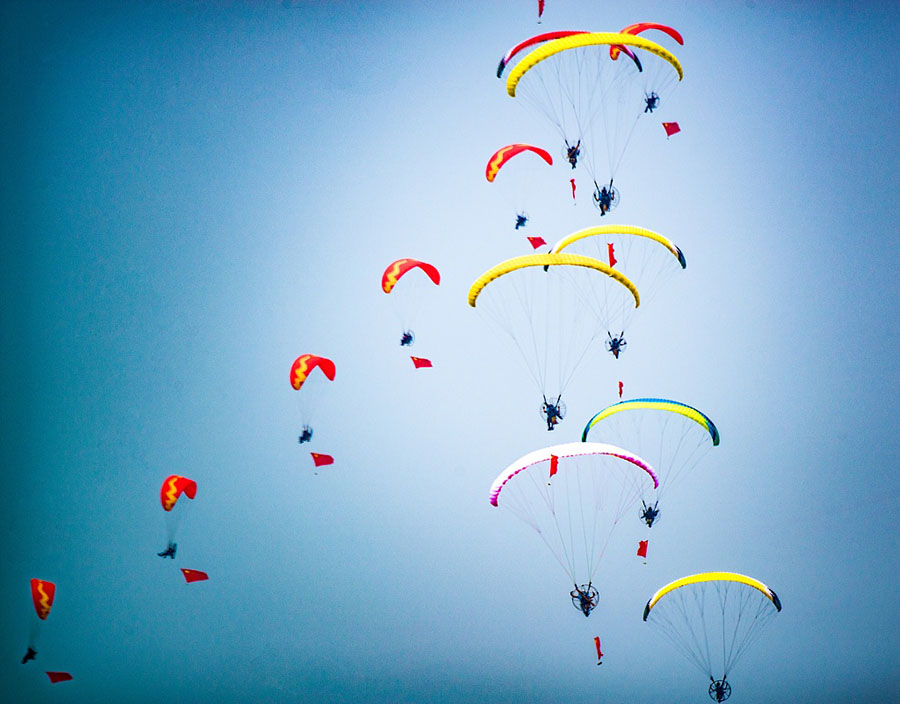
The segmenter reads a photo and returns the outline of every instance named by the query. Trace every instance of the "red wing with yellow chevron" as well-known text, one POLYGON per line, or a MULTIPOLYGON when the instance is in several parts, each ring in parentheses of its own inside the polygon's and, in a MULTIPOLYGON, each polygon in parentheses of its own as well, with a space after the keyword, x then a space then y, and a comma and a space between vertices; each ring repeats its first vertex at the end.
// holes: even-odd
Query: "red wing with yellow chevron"
POLYGON ((54 600, 56 587, 55 583, 49 581, 32 578, 30 582, 34 607, 37 614, 41 620, 45 620, 49 614, 54 600))
POLYGON ((382 290, 386 293, 390 293, 399 280, 410 271, 417 268, 422 270, 435 285, 440 285, 440 274, 436 267, 428 263, 419 260, 407 258, 403 258, 392 262, 385 270, 382 277, 382 290))
POLYGON ((318 367, 328 379, 333 382, 335 375, 335 366, 333 361, 327 358, 311 354, 302 354, 293 362, 290 372, 290 381, 292 388, 299 391, 311 372, 318 367))

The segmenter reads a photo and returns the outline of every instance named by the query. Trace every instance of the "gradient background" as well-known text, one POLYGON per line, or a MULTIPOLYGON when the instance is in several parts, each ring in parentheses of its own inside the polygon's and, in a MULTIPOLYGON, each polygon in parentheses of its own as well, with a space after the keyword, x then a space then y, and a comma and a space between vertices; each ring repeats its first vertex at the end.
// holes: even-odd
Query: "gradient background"
POLYGON ((734 702, 900 701, 900 552, 897 501, 900 423, 897 71, 900 6, 890 2, 598 2, 550 0, 538 27, 535 2, 7 2, 0 9, 2 48, 2 388, 3 566, 0 584, 0 700, 11 702, 302 702, 707 701, 704 678, 640 617, 645 600, 663 583, 693 572, 720 569, 755 575, 778 591, 785 609, 731 675, 734 702), (490 265, 528 249, 524 233, 551 240, 599 220, 585 197, 576 209, 567 205, 568 174, 560 165, 558 213, 516 234, 506 205, 483 176, 486 159, 501 144, 526 140, 560 153, 546 124, 507 96, 493 72, 503 51, 528 35, 557 28, 613 30, 637 21, 670 23, 684 34, 685 80, 657 115, 684 130, 667 142, 660 126, 632 145, 617 179, 624 201, 611 220, 662 231, 684 249, 689 268, 640 314, 622 360, 605 355, 582 367, 568 395, 568 417, 552 437, 542 428, 533 387, 511 346, 464 303, 469 284, 490 265), (622 553, 604 558, 600 606, 588 621, 570 606, 566 576, 530 530, 486 501, 491 480, 514 458, 546 444, 577 439, 588 416, 613 401, 618 378, 629 395, 683 399, 711 415, 723 441, 668 497, 666 520, 654 531, 648 565, 634 557, 635 527, 618 531, 622 553), (434 360, 433 370, 413 370, 379 283, 385 265, 403 255, 435 263, 444 277, 426 302, 413 353, 434 360), (321 405, 313 444, 300 447, 288 366, 303 351, 333 357, 338 373, 321 405), (158 485, 171 472, 194 477, 200 487, 179 534, 175 565, 153 555, 166 544, 158 485), (57 582, 56 604, 40 632, 38 661, 20 666, 33 616, 28 581, 33 576, 57 582), (336 463, 314 475, 307 449, 334 454, 336 463), (186 586, 177 567, 206 570, 211 580, 186 586), (51 687, 42 670, 69 670, 76 680, 51 687), (592 636, 600 634, 607 658, 595 668, 592 636))

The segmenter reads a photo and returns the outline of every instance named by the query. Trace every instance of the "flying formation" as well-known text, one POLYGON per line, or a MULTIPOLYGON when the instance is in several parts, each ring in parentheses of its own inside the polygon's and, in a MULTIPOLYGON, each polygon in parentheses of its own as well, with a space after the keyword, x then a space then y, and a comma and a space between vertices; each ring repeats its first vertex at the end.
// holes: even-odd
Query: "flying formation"
MULTIPOLYGON (((686 400, 647 396, 629 398, 620 379, 611 398, 597 398, 585 380, 606 374, 613 390, 621 360, 640 344, 631 334, 647 306, 672 295, 673 283, 687 274, 687 256, 666 230, 611 222, 625 195, 639 203, 642 186, 619 171, 636 142, 655 142, 661 148, 682 129, 669 113, 672 94, 686 76, 677 54, 686 40, 673 26, 640 21, 616 31, 554 30, 524 38, 504 53, 495 72, 507 96, 535 116, 535 138, 526 142, 511 134, 487 159, 484 178, 503 208, 506 231, 491 234, 510 244, 502 261, 476 261, 480 274, 468 288, 467 303, 481 318, 485 334, 499 337, 512 349, 535 432, 546 440, 510 453, 514 458, 504 469, 485 468, 488 504, 500 521, 510 514, 559 567, 559 599, 568 599, 581 622, 603 608, 608 564, 616 558, 614 536, 623 533, 639 538, 627 556, 648 562, 650 531, 678 507, 671 486, 691 486, 696 470, 720 443, 720 431, 709 415, 686 400), (574 206, 584 222, 579 230, 551 230, 574 206), (569 419, 572 398, 596 411, 589 418, 569 419), (550 195, 539 222, 534 216, 535 191, 550 195)), ((720 704, 732 697, 735 666, 783 607, 777 593, 757 578, 719 568, 712 557, 709 572, 672 577, 666 585, 649 584, 642 616, 635 610, 634 625, 663 634, 677 652, 701 673, 707 697, 720 704)), ((435 298, 447 287, 436 264, 405 256, 388 263, 381 274, 381 289, 397 323, 389 331, 394 351, 417 379, 439 372, 440 353, 424 327, 435 298)), ((314 474, 340 471, 339 463, 315 432, 328 419, 321 412, 337 375, 333 358, 303 351, 289 365, 290 392, 296 404, 290 443, 314 474)), ((197 498, 197 481, 177 473, 163 478, 159 496, 165 528, 165 546, 156 553, 167 570, 176 565, 187 585, 211 580, 206 570, 180 566, 178 547, 182 522, 197 498)), ((34 617, 22 665, 38 659, 37 643, 56 599, 56 583, 41 579, 30 580, 34 617)), ((618 657, 615 636, 593 636, 596 666, 618 657)), ((73 680, 70 672, 45 671, 51 683, 73 680)), ((367 285, 373 298, 380 262, 375 262, 367 285)), ((544 20, 545 2, 538 0, 538 23, 544 20)), ((277 364, 281 375, 296 350, 277 364)))

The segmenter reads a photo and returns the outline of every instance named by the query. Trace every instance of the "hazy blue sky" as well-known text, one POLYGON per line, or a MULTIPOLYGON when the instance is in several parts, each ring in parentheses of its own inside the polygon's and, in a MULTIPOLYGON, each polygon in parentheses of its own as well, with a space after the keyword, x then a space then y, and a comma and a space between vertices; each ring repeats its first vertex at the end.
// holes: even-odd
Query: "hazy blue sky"
MULTIPOLYGON (((897 72, 900 7, 890 2, 602 2, 547 0, 543 24, 536 25, 536 2, 259 2, 6 2, 0 8, 2 149, 2 462, 6 500, 0 607, 0 700, 12 702, 336 702, 707 701, 704 679, 640 617, 644 603, 659 586, 688 573, 718 569, 752 574, 777 590, 785 609, 733 672, 734 702, 900 701, 900 549, 897 502, 900 424, 897 72), (505 203, 483 177, 486 158, 502 144, 527 140, 561 151, 551 129, 507 95, 494 73, 499 56, 525 36, 555 29, 613 31, 637 21, 661 21, 682 31, 685 79, 661 113, 684 130, 667 142, 660 126, 633 145, 620 172, 624 201, 611 219, 662 231, 684 249, 689 265, 641 314, 620 361, 603 353, 582 367, 568 395, 568 417, 551 437, 539 419, 534 389, 513 349, 464 299, 471 281, 500 260, 528 251, 505 203), (654 534, 647 566, 633 556, 634 525, 618 531, 622 550, 604 559, 600 606, 588 620, 571 608, 566 577, 531 530, 487 503, 491 480, 514 458, 553 442, 576 440, 590 415, 611 402, 619 378, 630 396, 666 396, 694 404, 716 420, 723 442, 668 496, 669 510, 654 534), (433 359, 433 370, 413 370, 379 282, 385 265, 403 255, 435 263, 444 277, 425 302, 413 353, 433 359), (287 370, 303 351, 332 357, 338 373, 321 404, 312 446, 297 446, 297 410, 287 370), (154 556, 166 543, 158 486, 171 472, 193 477, 200 488, 180 529, 175 563, 154 556), (57 582, 56 604, 40 632, 37 661, 20 666, 34 616, 27 582, 32 576, 57 582), (314 475, 307 448, 335 455, 335 464, 314 475), (206 570, 211 580, 186 586, 177 567, 206 570), (75 681, 50 686, 43 670, 69 670, 75 681), (592 636, 604 639, 605 664, 594 667, 592 636)), ((562 200, 541 231, 548 241, 600 220, 586 200, 574 209, 562 200)))

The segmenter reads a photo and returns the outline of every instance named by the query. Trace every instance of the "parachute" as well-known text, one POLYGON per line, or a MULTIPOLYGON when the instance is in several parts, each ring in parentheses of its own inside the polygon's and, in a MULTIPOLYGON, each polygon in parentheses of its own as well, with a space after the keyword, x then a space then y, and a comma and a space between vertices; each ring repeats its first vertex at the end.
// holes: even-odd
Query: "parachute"
POLYGON ((471 286, 468 296, 469 305, 482 311, 492 324, 507 333, 515 344, 546 404, 561 397, 579 365, 612 324, 620 325, 625 317, 640 304, 640 296, 636 287, 626 276, 598 260, 583 255, 563 254, 533 254, 516 257, 496 265, 480 276, 471 286))
POLYGON ((166 531, 169 548, 173 548, 175 544, 175 537, 184 514, 184 502, 179 500, 183 494, 192 501, 196 495, 197 485, 194 480, 178 475, 170 475, 163 481, 160 491, 160 502, 165 514, 166 531), (182 507, 176 510, 176 506, 182 507))
POLYGON ((37 619, 32 621, 29 634, 28 647, 26 654, 22 659, 22 665, 34 659, 37 653, 35 649, 37 638, 42 626, 42 622, 46 620, 51 610, 55 598, 56 584, 50 581, 32 578, 30 584, 33 605, 37 619))
MULTIPOLYGON (((594 584, 603 557, 615 527, 636 501, 642 485, 657 485, 655 471, 642 459, 630 451, 608 444, 575 442, 543 448, 520 457, 499 474, 490 488, 490 504, 512 513, 534 530, 549 549, 577 589, 572 594, 574 604, 578 595, 596 595, 594 584)), ((575 603, 587 615, 596 602, 588 607, 575 603)))
POLYGON ((710 678, 709 697, 717 702, 722 702, 729 697, 732 689, 726 678, 740 658, 782 608, 780 599, 772 589, 754 578, 732 572, 706 572, 677 579, 661 588, 648 600, 643 613, 643 620, 652 624, 664 634, 682 655, 710 678))
POLYGON ((167 512, 171 511, 182 494, 185 494, 191 501, 195 498, 197 486, 195 481, 179 475, 171 475, 166 478, 162 484, 160 492, 160 499, 163 509, 167 512))
POLYGON ((718 429, 710 418, 695 408, 681 402, 657 398, 641 398, 621 401, 599 411, 585 425, 581 440, 587 443, 589 436, 596 440, 621 443, 641 453, 657 469, 660 485, 650 504, 650 492, 643 492, 641 498, 645 507, 652 505, 654 512, 649 516, 641 515, 650 526, 657 517, 657 502, 661 500, 666 488, 690 471, 720 440, 718 429))
POLYGON ((551 155, 546 151, 540 148, 526 144, 517 143, 502 147, 493 154, 487 163, 485 175, 488 182, 493 182, 500 170, 515 156, 524 152, 532 152, 536 154, 546 162, 551 167, 553 163, 551 155))
POLYGON ((56 584, 49 581, 32 578, 30 582, 33 604, 37 615, 42 621, 47 619, 52 607, 55 596, 56 584))
MULTIPOLYGON (((686 260, 682 251, 674 242, 664 236, 645 228, 628 225, 605 225, 586 228, 572 233, 557 241, 551 249, 550 253, 580 253, 609 262, 609 266, 621 272, 640 287, 643 301, 653 300, 675 273, 686 268, 686 260)), ((618 330, 626 331, 632 318, 627 315, 619 319, 616 329, 607 331, 614 335, 618 330)), ((596 305, 609 305, 608 301, 600 299, 595 301, 596 305)), ((611 310, 603 314, 611 318, 611 310)))
POLYGON ((320 403, 324 385, 324 380, 333 381, 335 377, 335 364, 331 359, 311 354, 302 354, 293 363, 290 370, 290 383, 292 388, 299 392, 296 396, 298 412, 302 426, 301 433, 298 439, 301 444, 312 439, 313 429, 311 424, 314 414, 320 403), (320 374, 313 373, 318 369, 320 374))
POLYGON ((549 186, 549 180, 545 183, 541 178, 546 170, 533 157, 525 158, 518 155, 535 154, 549 166, 553 166, 553 160, 550 154, 543 149, 528 144, 516 143, 499 148, 488 160, 485 171, 485 176, 488 182, 492 183, 499 178, 500 184, 497 188, 502 192, 504 199, 516 216, 514 221, 516 230, 527 225, 529 218, 527 207, 549 186), (499 176, 502 168, 503 176, 499 176))
POLYGON ((397 319, 403 332, 400 341, 401 346, 411 346, 415 339, 412 326, 419 322, 421 308, 425 299, 428 280, 436 286, 440 284, 440 274, 437 268, 428 263, 414 259, 404 258, 395 261, 388 265, 383 274, 381 284, 383 292, 391 295, 390 299, 397 319), (399 285, 401 290, 394 290, 399 285))
POLYGON ((543 40, 542 35, 523 42, 508 53, 500 71, 518 53, 526 48, 536 47, 520 59, 507 76, 507 93, 522 100, 551 122, 565 145, 582 144, 582 154, 578 164, 583 164, 594 184, 594 201, 603 215, 622 200, 613 182, 641 115, 652 112, 683 77, 683 69, 678 59, 667 49, 643 37, 630 33, 595 33, 574 32, 543 40), (611 49, 628 50, 634 61, 613 61, 608 54, 611 49), (610 193, 608 201, 600 197, 604 185, 610 193))
POLYGON ((310 354, 303 354, 298 357, 292 365, 290 373, 290 380, 292 388, 299 391, 307 379, 309 375, 314 369, 319 368, 322 372, 329 380, 333 380, 335 376, 335 365, 330 359, 310 354))

